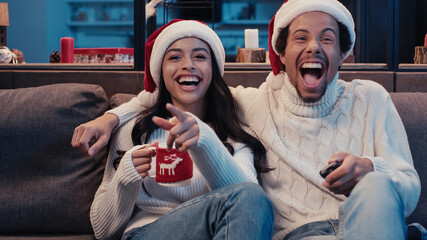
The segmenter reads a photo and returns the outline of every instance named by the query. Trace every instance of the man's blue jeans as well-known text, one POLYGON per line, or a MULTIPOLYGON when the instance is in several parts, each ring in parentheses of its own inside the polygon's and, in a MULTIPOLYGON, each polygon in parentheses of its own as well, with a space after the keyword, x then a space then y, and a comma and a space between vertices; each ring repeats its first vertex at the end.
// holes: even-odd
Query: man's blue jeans
POLYGON ((340 204, 340 219, 309 223, 298 228, 293 231, 286 236, 284 240, 319 239, 325 239, 326 235, 331 237, 328 239, 343 239, 347 240, 358 239, 382 239, 387 240, 400 239, 398 240, 406 239, 407 231, 405 223, 404 208, 403 204, 396 190, 396 187, 389 176, 383 173, 372 172, 366 175, 355 187, 347 200, 340 204))
POLYGON ((265 239, 271 239, 273 232, 273 212, 271 204, 261 187, 253 183, 236 183, 213 191, 188 201, 177 207, 167 214, 161 217, 152 223, 139 228, 133 229, 126 233, 122 239, 151 239, 162 240, 183 239, 187 240, 196 239, 252 239, 256 240, 265 239))

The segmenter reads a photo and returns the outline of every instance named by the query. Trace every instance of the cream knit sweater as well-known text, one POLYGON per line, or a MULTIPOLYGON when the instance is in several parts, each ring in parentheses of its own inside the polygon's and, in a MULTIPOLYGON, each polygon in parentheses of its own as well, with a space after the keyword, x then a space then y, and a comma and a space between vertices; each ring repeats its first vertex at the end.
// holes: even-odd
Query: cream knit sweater
MULTIPOLYGON (((338 204, 345 200, 344 196, 331 193, 321 185, 323 179, 319 174, 320 169, 324 167, 332 154, 342 151, 371 159, 375 170, 389 174, 395 182, 405 207, 404 211, 406 216, 410 214, 416 206, 420 193, 420 182, 414 167, 404 127, 387 91, 377 83, 366 80, 355 80, 347 82, 338 79, 338 74, 329 85, 325 94, 321 100, 315 103, 307 104, 302 101, 285 73, 275 76, 271 73, 259 88, 245 88, 240 86, 231 90, 238 104, 239 113, 241 118, 262 142, 267 149, 267 157, 268 165, 276 169, 262 176, 264 189, 272 202, 275 210, 275 234, 273 239, 283 239, 287 233, 304 224, 319 220, 338 219, 338 204)), ((119 116, 121 123, 134 114, 131 109, 144 108, 145 103, 142 98, 136 99, 111 112, 119 116)))
MULTIPOLYGON (((257 182, 256 173, 253 164, 253 153, 241 143, 232 143, 236 153, 232 156, 218 138, 215 133, 208 125, 196 118, 200 129, 200 136, 197 145, 190 148, 189 153, 194 163, 193 174, 190 185, 181 187, 170 187, 157 184, 153 178, 147 177, 143 179, 137 172, 133 164, 131 155, 134 150, 141 148, 141 146, 133 146, 131 132, 135 122, 135 118, 118 128, 113 137, 102 183, 97 192, 90 213, 91 222, 97 239, 119 239, 123 233, 137 227, 145 225, 154 221, 182 203, 217 188, 238 182, 257 182), (116 150, 128 150, 121 160, 117 170, 113 167, 113 160, 117 158, 116 150)), ((168 132, 158 128, 152 135, 150 142, 159 141, 159 145, 164 147, 168 136, 168 132)))
POLYGON ((285 73, 274 76, 270 73, 266 82, 256 89, 238 87, 232 90, 234 97, 238 100, 241 116, 267 147, 267 157, 269 166, 277 169, 263 176, 263 186, 272 202, 275 210, 275 232, 274 239, 283 239, 287 233, 304 224, 315 221, 331 219, 338 219, 338 204, 346 198, 342 195, 335 195, 322 186, 323 178, 318 174, 335 152, 345 152, 368 158, 372 161, 375 171, 388 173, 397 184, 399 193, 404 203, 406 216, 410 214, 416 206, 420 192, 420 181, 414 168, 405 130, 400 118, 386 90, 375 82, 364 80, 355 80, 347 82, 338 79, 338 74, 328 87, 326 93, 320 101, 309 104, 302 101, 285 73))

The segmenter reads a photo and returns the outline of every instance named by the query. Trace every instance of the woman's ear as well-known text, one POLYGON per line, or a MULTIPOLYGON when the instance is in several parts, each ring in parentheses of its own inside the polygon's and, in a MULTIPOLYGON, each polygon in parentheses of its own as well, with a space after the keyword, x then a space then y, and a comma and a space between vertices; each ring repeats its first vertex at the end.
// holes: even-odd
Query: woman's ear
POLYGON ((284 52, 280 54, 279 57, 282 64, 285 65, 285 53, 284 52))

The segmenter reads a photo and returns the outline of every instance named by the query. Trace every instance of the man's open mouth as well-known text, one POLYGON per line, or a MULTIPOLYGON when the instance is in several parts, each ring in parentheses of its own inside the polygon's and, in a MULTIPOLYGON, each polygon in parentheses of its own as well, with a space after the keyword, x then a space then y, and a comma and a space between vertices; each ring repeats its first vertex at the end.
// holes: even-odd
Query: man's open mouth
POLYGON ((313 87, 317 86, 321 79, 325 70, 321 63, 303 63, 300 68, 300 72, 306 86, 313 87))

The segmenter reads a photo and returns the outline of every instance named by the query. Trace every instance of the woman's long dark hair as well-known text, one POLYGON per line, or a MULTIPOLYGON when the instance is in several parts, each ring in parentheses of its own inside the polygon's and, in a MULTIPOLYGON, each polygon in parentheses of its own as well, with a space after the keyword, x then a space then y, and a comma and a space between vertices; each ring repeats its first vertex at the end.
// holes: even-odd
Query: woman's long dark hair
MULTIPOLYGON (((216 59, 211 49, 212 69, 212 81, 205 95, 206 103, 206 114, 202 120, 211 126, 219 138, 227 148, 232 155, 234 154, 234 147, 225 141, 229 138, 237 142, 243 143, 250 148, 254 156, 254 165, 257 173, 264 173, 273 170, 266 166, 266 150, 260 141, 243 130, 238 119, 235 102, 229 89, 221 75, 216 59)), ((165 107, 167 103, 172 103, 172 98, 165 86, 162 76, 159 82, 159 93, 157 103, 152 107, 141 112, 132 131, 132 138, 134 145, 142 144, 142 136, 144 136, 144 144, 148 143, 153 131, 159 128, 152 120, 153 116, 161 117, 166 119, 172 117, 165 107)))

